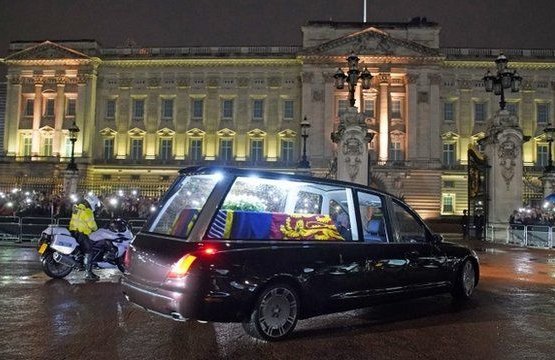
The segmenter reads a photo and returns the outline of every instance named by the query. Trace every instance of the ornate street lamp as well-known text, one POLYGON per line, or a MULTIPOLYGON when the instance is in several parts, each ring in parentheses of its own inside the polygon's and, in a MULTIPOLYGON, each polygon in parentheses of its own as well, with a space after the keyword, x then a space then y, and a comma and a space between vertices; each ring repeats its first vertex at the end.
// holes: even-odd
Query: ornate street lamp
POLYGON ((493 92, 495 95, 500 96, 500 109, 504 111, 506 103, 505 100, 504 89, 511 89, 511 92, 519 92, 522 78, 517 72, 518 71, 508 69, 508 59, 502 54, 500 54, 495 61, 498 74, 494 75, 488 70, 486 74, 483 78, 486 92, 493 92))
POLYGON ((545 133, 548 144, 548 163, 545 169, 546 172, 550 172, 553 170, 552 151, 552 144, 554 140, 555 128, 551 124, 547 124, 543 131, 545 133))
POLYGON ((68 128, 69 134, 69 139, 71 142, 71 154, 70 161, 66 169, 66 170, 75 172, 78 170, 77 165, 75 162, 74 153, 75 142, 77 141, 77 137, 80 130, 78 126, 77 126, 75 122, 73 122, 73 124, 68 128))
POLYGON ((335 85, 337 89, 344 89, 344 84, 346 81, 348 85, 349 95, 349 102, 351 107, 354 107, 355 101, 354 93, 359 79, 361 80, 362 84, 362 88, 366 90, 370 88, 372 76, 368 69, 365 66, 364 70, 360 71, 358 67, 358 63, 360 59, 352 52, 351 55, 346 59, 348 64, 348 68, 347 74, 344 74, 340 67, 334 75, 335 81, 335 85))
POLYGON ((303 120, 300 124, 301 128, 301 136, 303 140, 303 151, 301 160, 299 163, 298 167, 301 168, 310 168, 310 164, 308 160, 307 161, 306 150, 306 145, 308 136, 308 130, 311 126, 307 119, 306 115, 303 120))

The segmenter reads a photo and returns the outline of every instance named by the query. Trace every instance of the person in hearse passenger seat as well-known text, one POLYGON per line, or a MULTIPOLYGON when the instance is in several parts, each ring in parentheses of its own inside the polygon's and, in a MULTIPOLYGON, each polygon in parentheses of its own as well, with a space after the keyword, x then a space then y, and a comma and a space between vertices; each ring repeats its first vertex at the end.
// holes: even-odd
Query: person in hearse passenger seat
POLYGON ((382 242, 385 241, 384 234, 384 225, 381 217, 377 217, 375 213, 377 209, 373 205, 368 205, 362 208, 366 208, 361 211, 361 216, 363 224, 363 233, 365 241, 378 241, 382 242))

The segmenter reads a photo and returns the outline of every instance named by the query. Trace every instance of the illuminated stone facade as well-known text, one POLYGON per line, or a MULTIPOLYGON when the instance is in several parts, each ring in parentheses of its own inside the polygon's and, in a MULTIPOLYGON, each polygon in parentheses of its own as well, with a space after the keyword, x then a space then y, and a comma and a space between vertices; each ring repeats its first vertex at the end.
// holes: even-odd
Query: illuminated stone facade
MULTIPOLYGON (((386 23, 376 24, 313 22, 303 28, 303 47, 139 48, 103 48, 93 41, 70 42, 12 43, 9 55, 3 60, 8 70, 6 117, 3 147, 4 169, 18 169, 19 174, 32 171, 31 163, 51 164, 52 174, 65 166, 71 149, 67 129, 75 121, 81 130, 75 149, 81 175, 92 184, 117 179, 121 181, 152 181, 174 175, 177 168, 193 164, 224 164, 292 171, 301 156, 300 121, 305 115, 311 124, 307 153, 315 176, 332 176, 335 147, 329 136, 338 125, 338 114, 348 106, 347 91, 334 88, 333 75, 338 67, 346 68, 345 58, 353 51, 374 76, 371 90, 357 90, 355 106, 365 113, 368 129, 375 134, 369 147, 371 163, 371 182, 376 186, 403 197, 425 217, 443 214, 460 214, 467 204, 466 153, 468 147, 484 136, 488 120, 498 108, 498 100, 484 90, 481 79, 487 69, 492 69, 500 49, 470 49, 440 48, 438 24, 415 21, 408 23, 386 23)), ((555 81, 555 50, 506 50, 511 66, 525 78, 521 92, 507 95, 508 110, 516 114, 529 141, 524 144, 525 197, 542 196, 536 179, 547 160, 547 144, 542 131, 546 124, 552 122, 555 81)))

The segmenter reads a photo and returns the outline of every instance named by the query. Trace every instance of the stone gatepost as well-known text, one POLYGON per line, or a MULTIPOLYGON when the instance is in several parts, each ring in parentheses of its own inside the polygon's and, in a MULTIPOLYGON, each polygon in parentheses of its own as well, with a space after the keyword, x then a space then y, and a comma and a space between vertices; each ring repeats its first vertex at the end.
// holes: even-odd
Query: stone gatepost
POLYGON ((77 171, 68 170, 64 170, 66 171, 63 171, 63 190, 66 196, 68 196, 72 194, 77 194, 78 185, 79 179, 79 175, 77 171))
POLYGON ((349 107, 340 117, 340 122, 336 131, 332 132, 331 137, 332 141, 337 144, 337 150, 336 179, 340 180, 353 182, 365 185, 368 185, 369 172, 368 163, 368 143, 372 140, 373 134, 368 133, 364 115, 358 112, 357 107, 349 107))
POLYGON ((486 137, 483 142, 490 169, 488 183, 489 198, 488 207, 488 237, 493 228, 493 241, 505 241, 509 217, 514 210, 522 207, 523 183, 523 148, 524 138, 522 130, 519 125, 517 117, 512 115, 507 110, 499 110, 490 121, 486 133, 486 137))
POLYGON ((544 198, 551 194, 555 192, 555 169, 545 170, 544 172, 540 178, 542 182, 543 186, 543 194, 544 198))

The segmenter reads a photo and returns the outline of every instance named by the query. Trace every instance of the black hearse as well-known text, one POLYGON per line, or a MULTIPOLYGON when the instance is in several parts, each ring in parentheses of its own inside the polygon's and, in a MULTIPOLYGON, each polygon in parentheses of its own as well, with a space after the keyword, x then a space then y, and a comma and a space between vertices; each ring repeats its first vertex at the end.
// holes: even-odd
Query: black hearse
POLYGON ((168 191, 159 207, 133 241, 126 257, 126 272, 122 281, 124 295, 129 301, 157 314, 177 320, 193 319, 218 322, 242 322, 247 333, 263 340, 280 340, 291 334, 298 320, 322 314, 369 306, 376 303, 450 291, 457 298, 466 299, 470 297, 479 280, 479 264, 476 254, 467 248, 444 242, 440 236, 432 233, 415 212, 398 198, 374 189, 350 183, 285 174, 217 167, 191 167, 183 170, 168 191))

